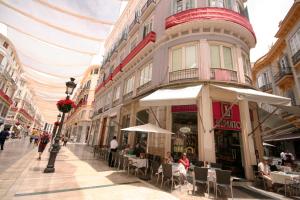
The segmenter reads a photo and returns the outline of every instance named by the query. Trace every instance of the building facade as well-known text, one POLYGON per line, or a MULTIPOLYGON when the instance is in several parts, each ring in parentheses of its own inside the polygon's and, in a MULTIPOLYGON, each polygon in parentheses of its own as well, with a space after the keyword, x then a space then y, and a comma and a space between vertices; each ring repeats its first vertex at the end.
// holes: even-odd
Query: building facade
MULTIPOLYGON (((300 11, 300 1, 296 0, 285 17, 279 24, 279 29, 275 36, 277 40, 266 55, 256 61, 252 69, 252 74, 254 81, 256 87, 265 92, 266 92, 291 98, 291 103, 294 107, 295 112, 299 109, 300 101, 300 11)), ((263 139, 267 142, 274 142, 278 148, 274 156, 278 156, 281 150, 288 150, 299 158, 300 156, 299 152, 300 140, 300 120, 299 122, 300 112, 298 115, 289 113, 285 110, 279 110, 274 112, 278 119, 276 120, 282 122, 274 124, 276 125, 266 123, 262 128, 270 130, 263 134, 263 139), (276 128, 281 126, 283 128, 276 128), (284 124, 290 124, 285 126, 284 124)), ((270 113, 274 111, 275 107, 263 106, 264 110, 270 113)))
POLYGON ((256 108, 258 100, 253 98, 251 102, 246 98, 241 98, 241 92, 253 91, 249 55, 250 49, 254 47, 256 43, 255 35, 248 18, 248 12, 242 0, 147 0, 141 1, 130 1, 111 34, 106 43, 106 50, 95 95, 93 121, 90 144, 103 146, 108 145, 111 138, 116 135, 121 146, 128 144, 133 146, 137 143, 142 144, 148 153, 163 156, 170 151, 176 160, 183 152, 187 152, 191 161, 198 160, 221 163, 224 169, 231 169, 234 175, 253 179, 252 165, 256 164, 258 155, 262 155, 262 144, 259 134, 248 135, 257 124, 256 108), (170 135, 123 132, 119 129, 147 123, 151 123, 171 131, 176 134, 170 135))
POLYGON ((30 132, 33 127, 37 128, 42 129, 43 121, 42 117, 39 113, 38 109, 35 104, 33 99, 33 95, 31 91, 28 87, 22 75, 23 71, 22 67, 15 49, 13 45, 4 35, 0 34, 0 65, 1 69, 0 78, 0 106, 1 120, 4 125, 10 127, 12 131, 18 134, 23 133, 30 132))
POLYGON ((64 124, 64 134, 74 142, 85 143, 89 142, 89 135, 91 127, 92 120, 91 119, 93 111, 92 108, 92 104, 94 100, 94 96, 96 85, 97 87, 97 82, 99 75, 100 68, 99 65, 91 65, 85 73, 83 78, 73 98, 73 99, 77 106, 76 108, 71 110, 71 111, 68 115, 66 120, 64 124))

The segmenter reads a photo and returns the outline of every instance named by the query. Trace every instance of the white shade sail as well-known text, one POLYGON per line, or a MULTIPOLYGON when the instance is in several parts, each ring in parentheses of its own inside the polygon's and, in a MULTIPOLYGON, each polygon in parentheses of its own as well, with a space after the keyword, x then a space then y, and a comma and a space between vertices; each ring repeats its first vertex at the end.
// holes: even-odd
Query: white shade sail
POLYGON ((196 100, 201 90, 202 86, 203 85, 199 85, 195 86, 191 86, 182 88, 166 89, 160 89, 145 97, 141 99, 140 100, 139 102, 141 106, 157 106, 178 105, 183 105, 196 104, 196 100))
POLYGON ((216 89, 223 90, 230 92, 232 92, 239 96, 238 97, 238 98, 243 99, 250 101, 261 103, 265 103, 275 105, 286 105, 286 106, 290 105, 291 101, 290 98, 288 98, 271 94, 259 91, 252 89, 245 88, 231 87, 215 85, 209 85, 212 87, 216 89))
MULTIPOLYGON (((71 77, 76 78, 76 83, 80 83, 82 76, 86 69, 90 66, 95 55, 103 55, 103 50, 104 42, 111 31, 117 19, 120 15, 121 9, 128 2, 117 0, 96 0, 90 1, 74 0, 70 1, 52 0, 29 0, 25 1, 13 0, 0 1, 0 25, 6 27, 5 31, 0 30, 1 33, 8 38, 13 45, 25 75, 22 75, 28 84, 29 89, 34 92, 32 101, 38 108, 43 117, 46 121, 51 123, 56 120, 56 116, 58 112, 55 102, 60 99, 65 97, 65 83, 71 77)), ((96 64, 100 65, 100 60, 96 64)))
POLYGON ((131 131, 146 132, 151 133, 168 134, 175 134, 165 129, 163 129, 155 125, 149 123, 147 124, 136 126, 130 127, 122 129, 120 130, 125 131, 129 131, 133 132, 131 131))

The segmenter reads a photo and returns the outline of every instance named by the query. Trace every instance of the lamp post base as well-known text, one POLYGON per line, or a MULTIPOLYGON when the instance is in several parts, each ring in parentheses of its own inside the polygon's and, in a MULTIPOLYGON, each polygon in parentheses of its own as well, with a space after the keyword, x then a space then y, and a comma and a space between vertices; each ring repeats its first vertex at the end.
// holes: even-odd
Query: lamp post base
POLYGON ((54 173, 55 171, 55 161, 58 153, 60 149, 60 145, 58 143, 58 141, 56 142, 52 145, 52 150, 51 148, 49 160, 47 166, 44 171, 44 173, 54 173))

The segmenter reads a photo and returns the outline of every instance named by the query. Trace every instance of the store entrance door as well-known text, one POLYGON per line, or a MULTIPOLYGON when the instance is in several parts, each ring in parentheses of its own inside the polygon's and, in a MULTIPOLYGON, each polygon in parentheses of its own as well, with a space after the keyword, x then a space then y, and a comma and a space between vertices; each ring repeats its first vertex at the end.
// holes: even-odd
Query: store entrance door
POLYGON ((222 169, 232 171, 232 175, 235 176, 243 178, 245 177, 244 173, 244 169, 242 163, 241 149, 240 140, 240 133, 239 131, 227 130, 216 129, 215 132, 215 143, 216 157, 217 163, 221 163, 222 165, 222 169))

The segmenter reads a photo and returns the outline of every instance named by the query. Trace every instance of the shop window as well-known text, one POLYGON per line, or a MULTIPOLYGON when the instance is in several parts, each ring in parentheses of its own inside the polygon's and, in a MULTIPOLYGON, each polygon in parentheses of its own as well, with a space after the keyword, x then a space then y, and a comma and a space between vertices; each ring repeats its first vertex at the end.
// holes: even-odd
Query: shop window
POLYGON ((195 44, 190 44, 192 45, 181 46, 183 47, 177 47, 173 49, 172 50, 171 55, 172 59, 171 60, 172 62, 170 71, 176 71, 180 70, 193 68, 197 68, 197 49, 195 44))
POLYGON ((120 97, 120 86, 119 86, 115 88, 114 92, 113 101, 115 101, 119 99, 120 97))
POLYGON ((300 27, 296 32, 291 38, 289 41, 289 44, 291 49, 292 55, 296 54, 300 49, 300 27))
MULTIPOLYGON (((147 146, 148 134, 150 133, 142 132, 136 132, 135 137, 135 144, 139 144, 139 148, 140 147, 142 152, 146 153, 147 146)), ((147 110, 141 110, 143 111, 139 111, 136 115, 136 125, 138 125, 147 124, 149 121, 149 115, 147 110)))
POLYGON ((134 85, 134 76, 131 76, 130 78, 125 81, 124 95, 125 94, 127 94, 133 91, 134 85))
MULTIPOLYGON (((121 131, 121 143, 124 148, 128 143, 128 132, 126 131, 121 131)), ((122 128, 128 128, 130 125, 130 115, 126 115, 122 117, 122 128)))
POLYGON ((141 86, 151 81, 152 79, 152 63, 147 64, 141 71, 140 74, 140 79, 139 86, 141 86))
POLYGON ((231 47, 229 47, 221 45, 210 45, 210 52, 211 64, 211 68, 224 68, 226 69, 233 70, 233 58, 232 51, 231 47))

